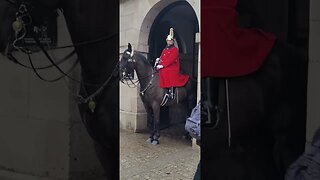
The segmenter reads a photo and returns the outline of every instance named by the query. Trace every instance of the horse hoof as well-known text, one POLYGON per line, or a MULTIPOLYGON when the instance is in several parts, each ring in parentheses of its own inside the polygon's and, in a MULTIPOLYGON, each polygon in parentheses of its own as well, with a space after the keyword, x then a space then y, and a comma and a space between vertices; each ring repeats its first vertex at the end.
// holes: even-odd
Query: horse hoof
POLYGON ((146 141, 146 142, 151 143, 153 142, 153 138, 148 138, 146 141))
POLYGON ((159 140, 153 140, 151 144, 154 145, 158 145, 159 144, 159 140))

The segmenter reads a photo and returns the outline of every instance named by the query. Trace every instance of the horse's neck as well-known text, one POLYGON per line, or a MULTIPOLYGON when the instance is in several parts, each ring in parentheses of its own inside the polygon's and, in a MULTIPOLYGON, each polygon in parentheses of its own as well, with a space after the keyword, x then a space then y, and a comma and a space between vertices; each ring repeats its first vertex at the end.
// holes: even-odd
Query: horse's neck
POLYGON ((89 1, 82 1, 78 3, 74 3, 77 1, 64 1, 63 6, 64 14, 72 40, 74 43, 98 40, 102 38, 111 37, 98 43, 94 43, 89 46, 87 45, 75 47, 81 65, 82 71, 81 71, 84 81, 91 83, 101 84, 110 74, 116 66, 118 57, 118 48, 113 44, 117 44, 118 40, 117 36, 111 36, 118 33, 118 23, 117 19, 108 21, 108 23, 99 23, 90 21, 90 17, 112 17, 119 13, 115 8, 110 8, 113 3, 118 3, 114 0, 110 0, 108 1, 101 1, 100 3, 96 4, 89 1))
POLYGON ((153 69, 152 69, 151 65, 149 65, 143 62, 143 59, 136 59, 136 63, 135 68, 137 74, 141 87, 142 88, 146 87, 150 81, 152 77, 153 73, 153 69))

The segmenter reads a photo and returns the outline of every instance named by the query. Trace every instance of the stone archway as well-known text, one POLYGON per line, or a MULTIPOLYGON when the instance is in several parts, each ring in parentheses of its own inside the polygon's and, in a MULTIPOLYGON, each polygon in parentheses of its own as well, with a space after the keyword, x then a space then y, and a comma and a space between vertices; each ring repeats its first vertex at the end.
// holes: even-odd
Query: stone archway
MULTIPOLYGON (((156 58, 159 57, 166 43, 165 39, 171 26, 175 29, 175 35, 179 49, 179 53, 182 73, 187 74, 194 79, 197 79, 198 75, 198 56, 199 47, 197 43, 195 43, 196 39, 196 34, 199 33, 199 19, 194 9, 189 2, 185 1, 161 1, 154 5, 152 9, 147 14, 142 24, 140 31, 139 48, 147 56, 152 64, 156 58)), ((190 110, 186 111, 184 105, 179 105, 176 107, 171 107, 170 110, 162 107, 161 117, 162 127, 166 127, 171 123, 175 124, 180 122, 184 122, 190 110)), ((196 95, 195 95, 193 103, 189 103, 189 107, 196 104, 196 95)), ((196 94, 196 89, 195 89, 193 94, 196 94)), ((149 126, 152 125, 148 121, 149 126)))
MULTIPOLYGON (((148 11, 143 20, 141 24, 139 36, 139 40, 137 49, 142 52, 149 53, 149 46, 148 44, 150 31, 153 23, 161 12, 167 7, 175 3, 179 2, 183 2, 187 3, 192 7, 197 18, 197 21, 200 22, 200 3, 196 0, 168 0, 164 1, 160 1, 154 4, 152 8, 148 11)), ((199 26, 200 28, 200 23, 199 26)))
MULTIPOLYGON (((147 57, 149 56, 149 44, 148 44, 151 27, 158 15, 167 7, 174 3, 179 2, 189 3, 196 15, 196 18, 199 23, 200 17, 200 1, 196 0, 165 0, 167 1, 159 0, 152 1, 146 0, 132 0, 128 1, 120 2, 120 47, 119 52, 121 57, 122 52, 127 48, 128 41, 132 44, 134 49, 142 53, 147 57)), ((145 110, 143 105, 139 96, 138 89, 127 88, 124 84, 120 84, 120 125, 121 129, 133 130, 135 132, 141 132, 147 128, 147 120, 145 110)), ((197 33, 197 46, 200 46, 199 41, 200 43, 199 33, 197 33)), ((198 93, 197 95, 199 100, 200 94, 200 83, 198 86, 198 93)), ((200 60, 198 57, 198 65, 200 60)), ((193 67, 196 67, 201 65, 199 65, 193 67)), ((199 48, 196 50, 199 51, 199 48)))

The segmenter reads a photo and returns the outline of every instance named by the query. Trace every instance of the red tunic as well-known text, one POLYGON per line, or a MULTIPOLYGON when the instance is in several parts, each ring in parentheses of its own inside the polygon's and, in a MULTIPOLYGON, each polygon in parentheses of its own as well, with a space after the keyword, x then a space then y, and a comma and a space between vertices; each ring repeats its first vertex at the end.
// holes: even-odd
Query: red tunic
POLYGON ((165 48, 162 52, 162 53, 160 57, 160 65, 163 65, 163 68, 159 70, 160 83, 160 87, 163 88, 176 87, 180 87, 184 86, 187 82, 190 76, 186 75, 180 74, 180 64, 178 48, 174 46, 170 48, 165 48))
POLYGON ((201 7, 201 28, 202 32, 201 37, 201 77, 231 77, 247 75, 259 69, 271 50, 275 41, 275 36, 272 34, 264 32, 258 29, 241 28, 237 24, 237 19, 238 15, 235 9, 237 0, 202 0, 201 7))

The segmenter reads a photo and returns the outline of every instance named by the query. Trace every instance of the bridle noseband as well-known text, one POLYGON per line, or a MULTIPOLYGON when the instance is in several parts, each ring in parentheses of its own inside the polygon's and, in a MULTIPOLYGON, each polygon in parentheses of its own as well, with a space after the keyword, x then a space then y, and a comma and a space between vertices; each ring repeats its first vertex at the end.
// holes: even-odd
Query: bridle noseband
MULTIPOLYGON (((122 83, 126 83, 123 81, 126 81, 128 86, 132 88, 135 88, 137 82, 133 82, 134 80, 134 72, 130 73, 127 72, 127 68, 125 67, 120 67, 120 69, 122 76, 120 80, 122 83), (128 80, 132 83, 130 84, 127 82, 128 80)), ((134 68, 136 60, 133 57, 134 53, 133 49, 132 52, 126 51, 125 54, 127 54, 129 56, 127 60, 128 67, 129 66, 133 66, 134 68)))

